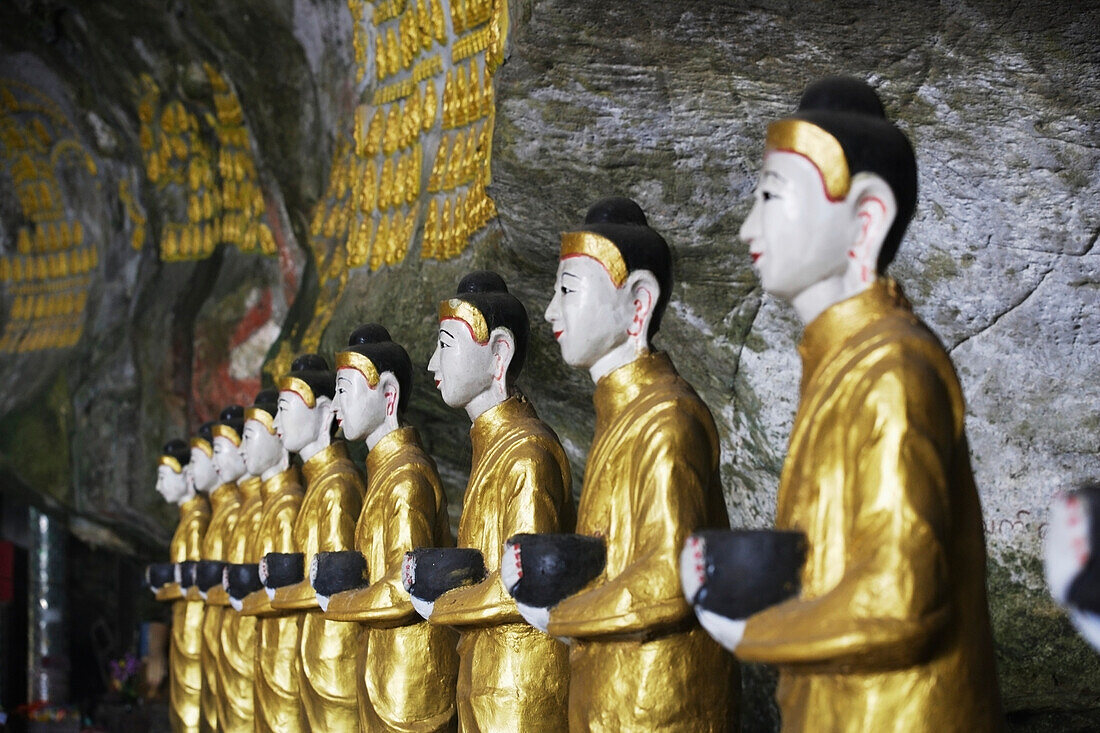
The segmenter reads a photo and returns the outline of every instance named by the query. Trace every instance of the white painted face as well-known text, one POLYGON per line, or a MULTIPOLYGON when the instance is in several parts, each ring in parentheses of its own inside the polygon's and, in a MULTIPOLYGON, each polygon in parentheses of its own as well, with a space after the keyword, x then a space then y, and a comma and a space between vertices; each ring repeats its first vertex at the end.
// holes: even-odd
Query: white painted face
POLYGON ((213 463, 219 477, 223 483, 235 481, 247 471, 240 448, 227 438, 216 435, 213 442, 213 463))
POLYGON ((436 386, 447 405, 456 408, 463 408, 479 395, 487 391, 492 386, 495 367, 495 360, 490 344, 482 344, 477 341, 468 325, 462 319, 446 319, 440 322, 436 349, 428 364, 428 370, 433 373, 436 386))
POLYGON ((251 419, 245 421, 240 451, 243 455, 245 467, 248 473, 254 476, 262 476, 264 472, 278 463, 283 456, 283 445, 279 438, 268 431, 266 426, 257 420, 251 419))
POLYGON ((826 195, 822 178, 817 168, 805 157, 791 152, 769 151, 766 155, 754 195, 754 206, 740 229, 740 238, 748 244, 755 269, 765 291, 788 301, 811 286, 826 279, 844 275, 851 257, 849 251, 858 237, 861 221, 853 213, 853 207, 844 201, 831 202, 826 195))
POLYGON ((164 465, 159 465, 157 471, 156 491, 162 496, 167 503, 176 504, 187 494, 189 489, 185 472, 176 473, 171 467, 164 465))
POLYGON ((550 324, 561 349, 563 360, 572 367, 589 368, 600 359, 627 341, 635 310, 630 290, 627 286, 616 287, 609 274, 600 262, 588 256, 573 256, 560 260, 553 297, 545 313, 545 318, 550 324))
POLYGON ((213 462, 212 457, 207 455, 201 448, 193 447, 190 452, 191 458, 187 467, 196 490, 204 493, 208 493, 219 484, 220 480, 213 462))
POLYGON ((345 367, 338 370, 333 407, 336 420, 343 430, 345 438, 349 440, 362 440, 376 430, 384 421, 387 415, 388 403, 380 383, 373 388, 368 384, 366 377, 357 369, 345 367))
POLYGON ((316 441, 320 433, 321 421, 330 415, 330 402, 327 397, 318 397, 313 408, 308 407, 298 394, 290 390, 284 390, 279 393, 278 410, 274 420, 275 429, 287 450, 293 453, 297 453, 307 446, 316 441))

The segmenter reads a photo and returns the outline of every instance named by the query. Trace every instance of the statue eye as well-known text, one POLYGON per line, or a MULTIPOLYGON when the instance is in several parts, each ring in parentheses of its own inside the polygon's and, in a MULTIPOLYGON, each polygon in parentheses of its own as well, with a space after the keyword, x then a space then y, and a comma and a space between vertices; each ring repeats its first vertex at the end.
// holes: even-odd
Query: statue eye
POLYGON ((560 291, 562 295, 566 295, 566 294, 574 292, 574 290, 563 285, 560 287, 560 291))
POLYGON ((441 349, 448 348, 448 344, 447 344, 441 340, 439 342, 439 348, 441 349))
POLYGON ((769 201, 773 199, 777 199, 780 197, 772 192, 766 191, 762 191, 762 199, 765 201, 769 201))

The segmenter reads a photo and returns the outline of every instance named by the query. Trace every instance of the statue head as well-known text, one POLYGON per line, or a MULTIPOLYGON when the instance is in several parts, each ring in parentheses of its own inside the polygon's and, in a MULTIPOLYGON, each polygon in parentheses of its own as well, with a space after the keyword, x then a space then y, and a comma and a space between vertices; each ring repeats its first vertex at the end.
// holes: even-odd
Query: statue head
POLYGON ((209 421, 202 424, 190 441, 190 455, 189 470, 194 488, 203 493, 208 493, 218 486, 221 482, 213 462, 213 439, 212 428, 215 422, 209 421))
POLYGON ((509 292, 504 280, 495 272, 477 271, 464 276, 458 286, 455 297, 440 302, 438 311, 439 327, 436 347, 428 367, 445 402, 451 407, 464 408, 474 417, 507 398, 515 380, 521 371, 525 360, 529 330, 528 314, 521 302, 509 292))
POLYGON ((263 476, 269 469, 281 465, 287 458, 287 452, 275 431, 274 420, 277 410, 278 390, 268 389, 258 393, 252 405, 244 411, 244 421, 241 445, 241 452, 247 472, 254 476, 263 476))
POLYGON ((223 409, 218 419, 212 427, 213 443, 213 464, 222 483, 237 481, 247 472, 243 456, 240 449, 244 424, 244 409, 238 405, 229 405, 223 409))
POLYGON ((165 444, 158 462, 156 489, 166 502, 176 504, 180 503, 188 498, 193 493, 185 470, 190 461, 190 451, 187 443, 178 439, 172 439, 165 444))
POLYGON ((294 360, 289 374, 277 380, 279 390, 278 409, 274 422, 275 430, 289 452, 299 453, 308 446, 319 441, 327 442, 333 427, 333 415, 332 400, 335 393, 335 375, 329 368, 327 361, 318 354, 305 354, 294 360))
POLYGON ((393 342, 388 331, 379 324, 366 324, 357 328, 350 336, 348 348, 336 355, 336 389, 333 404, 336 418, 343 430, 345 437, 351 440, 367 440, 369 448, 391 430, 397 427, 408 403, 411 391, 412 371, 411 360, 403 347, 393 342))
POLYGON ((866 289, 893 259, 915 209, 917 182, 915 156, 907 137, 886 118, 879 97, 866 83, 846 77, 831 77, 808 86, 794 115, 768 125, 764 162, 755 191, 754 207, 740 229, 765 291, 793 303, 804 320, 810 320, 829 305, 866 289))
POLYGON ((649 226, 644 212, 633 200, 619 197, 600 200, 589 209, 583 227, 562 233, 560 258, 553 297, 545 313, 567 364, 589 369, 595 378, 614 367, 630 361, 648 351, 670 297, 672 284, 672 261, 670 248, 664 238, 649 226))

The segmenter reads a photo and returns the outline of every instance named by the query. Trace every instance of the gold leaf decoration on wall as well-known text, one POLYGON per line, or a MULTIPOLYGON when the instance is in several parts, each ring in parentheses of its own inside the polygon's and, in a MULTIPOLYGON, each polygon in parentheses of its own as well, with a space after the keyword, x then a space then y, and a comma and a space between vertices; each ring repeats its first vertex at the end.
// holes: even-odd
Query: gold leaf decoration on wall
POLYGON ((60 107, 44 93, 16 80, 0 79, 0 162, 4 178, 10 179, 21 214, 14 227, 0 229, 13 240, 1 243, 6 254, 0 257, 0 283, 4 290, 7 315, 0 338, 0 353, 22 353, 71 347, 78 342, 83 332, 84 314, 92 272, 98 265, 99 251, 80 220, 72 216, 69 197, 58 176, 59 171, 76 169, 96 181, 99 173, 94 159, 78 140, 77 132, 60 107))
POLYGON ((160 258, 166 261, 193 260, 208 258, 219 244, 230 244, 243 251, 274 255, 277 249, 273 236, 265 221, 266 208, 252 150, 252 142, 238 97, 226 78, 212 64, 204 63, 202 67, 212 91, 210 105, 167 99, 151 76, 143 73, 139 80, 138 109, 140 123, 139 138, 146 175, 160 197, 163 216, 159 242, 160 258))
POLYGON ((312 212, 310 238, 321 286, 313 317, 299 345, 302 351, 315 350, 346 285, 349 269, 367 267, 372 270, 401 263, 419 245, 419 258, 442 260, 457 257, 497 213, 486 191, 490 181, 490 156, 495 115, 494 76, 502 61, 507 25, 507 0, 347 0, 353 23, 355 78, 367 88, 351 122, 351 134, 340 138, 334 153, 328 187, 312 212))

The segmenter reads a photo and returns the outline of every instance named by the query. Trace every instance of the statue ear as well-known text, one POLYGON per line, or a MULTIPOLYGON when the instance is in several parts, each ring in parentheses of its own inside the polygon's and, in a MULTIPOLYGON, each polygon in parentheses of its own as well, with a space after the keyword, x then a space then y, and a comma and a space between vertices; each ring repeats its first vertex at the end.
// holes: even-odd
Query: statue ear
POLYGON ((383 396, 385 399, 387 417, 396 416, 400 397, 400 385, 395 375, 391 372, 384 372, 379 378, 379 382, 376 388, 382 391, 383 396))
POLYGON ((333 423, 335 413, 332 399, 323 395, 316 398, 315 409, 319 421, 318 426, 318 435, 331 428, 333 423))
POLYGON ((849 261, 846 277, 854 285, 867 285, 877 276, 877 263, 883 243, 897 215, 897 203, 892 188, 881 176, 873 173, 862 172, 854 176, 847 199, 852 207, 853 227, 852 244, 847 254, 849 261))
POLYGON ((489 344, 493 357, 493 382, 504 382, 507 372, 515 353, 515 339, 510 329, 503 327, 497 327, 490 333, 489 344))
POLYGON ((648 344, 648 336, 649 328, 660 294, 660 287, 655 275, 650 270, 637 270, 630 273, 623 287, 629 293, 630 307, 632 315, 627 331, 630 337, 640 338, 648 344))

